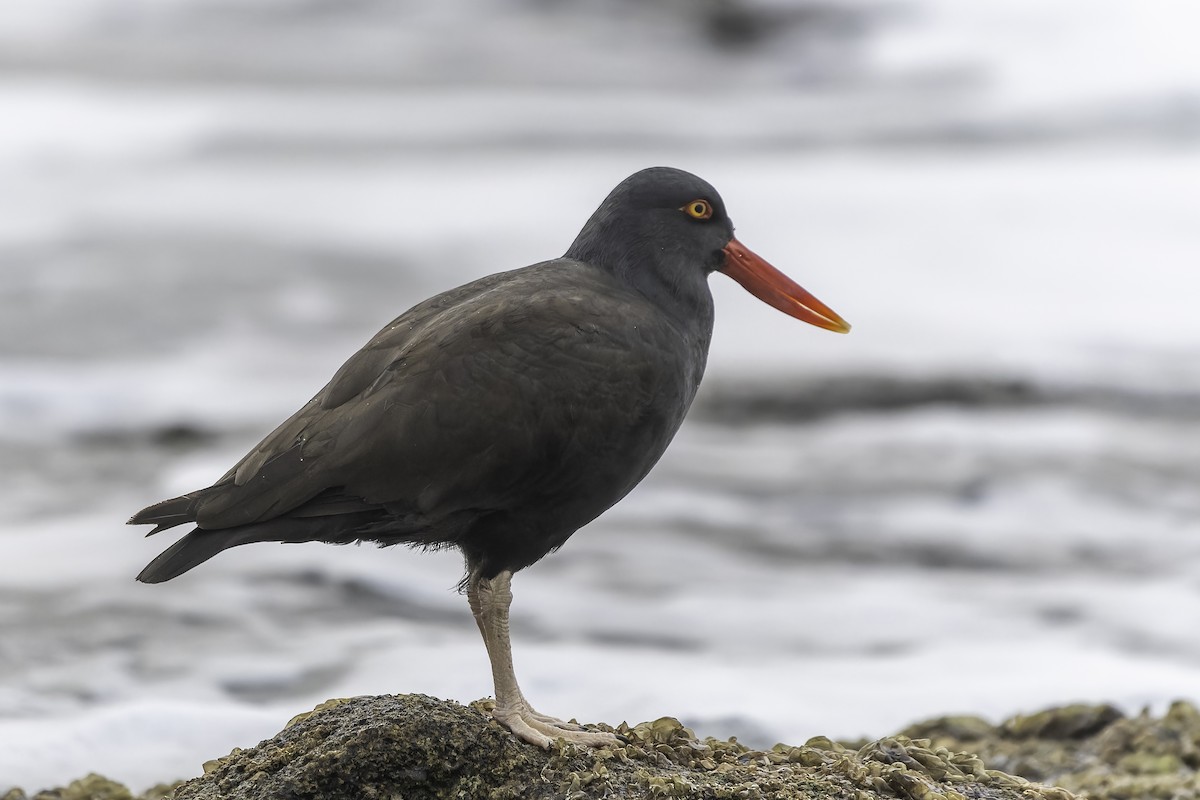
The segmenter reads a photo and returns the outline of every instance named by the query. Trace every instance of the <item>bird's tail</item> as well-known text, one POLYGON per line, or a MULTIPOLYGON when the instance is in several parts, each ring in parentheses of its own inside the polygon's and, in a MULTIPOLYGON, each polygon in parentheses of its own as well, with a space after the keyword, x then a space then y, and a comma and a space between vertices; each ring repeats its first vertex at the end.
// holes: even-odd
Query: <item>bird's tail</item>
MULTIPOLYGON (((252 524, 221 529, 194 529, 150 562, 137 576, 137 580, 146 583, 158 583, 170 580, 203 563, 224 550, 241 545, 260 542, 290 543, 319 542, 334 544, 347 544, 363 539, 363 531, 383 513, 380 509, 374 509, 349 513, 314 516, 287 516, 252 524)), ((150 522, 158 520, 148 518, 140 521, 150 522)))
POLYGON ((245 528, 234 528, 223 530, 193 530, 155 558, 137 576, 137 580, 146 583, 160 583, 175 578, 208 560, 223 550, 242 544, 264 540, 245 528))
POLYGON ((214 486, 160 502, 145 508, 135 514, 128 520, 128 524, 156 524, 155 528, 145 535, 149 536, 178 525, 195 521, 200 503, 209 494, 218 487, 214 486))
MULTIPOLYGON (((172 579, 202 563, 223 550, 244 542, 244 530, 233 529, 220 531, 207 531, 195 529, 158 556, 137 575, 137 580, 148 583, 157 583, 172 579)), ((149 505, 129 518, 128 524, 155 524, 154 528, 145 535, 149 536, 182 524, 195 522, 200 503, 215 487, 211 487, 149 505)))

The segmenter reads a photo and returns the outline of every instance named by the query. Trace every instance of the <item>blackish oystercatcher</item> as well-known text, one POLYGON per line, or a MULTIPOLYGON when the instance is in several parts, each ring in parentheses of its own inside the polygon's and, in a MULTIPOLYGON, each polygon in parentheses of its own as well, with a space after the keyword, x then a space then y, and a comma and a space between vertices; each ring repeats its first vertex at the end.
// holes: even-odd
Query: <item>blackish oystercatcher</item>
POLYGON ((555 737, 589 745, 610 744, 615 737, 535 712, 516 684, 508 632, 511 576, 560 546, 577 530, 623 498, 659 460, 691 405, 705 368, 713 325, 713 303, 707 281, 710 272, 724 272, 760 299, 800 320, 843 334, 850 327, 834 312, 736 240, 722 199, 711 185, 688 172, 661 167, 642 170, 620 183, 593 214, 563 257, 480 279, 426 300, 398 317, 348 360, 319 393, 212 486, 150 506, 133 516, 132 524, 154 523, 152 534, 188 522, 197 526, 144 568, 137 578, 150 584, 170 580, 231 547, 258 542, 369 542, 462 550, 467 570, 462 584, 488 651, 495 685, 494 717, 516 735, 545 749, 555 737))

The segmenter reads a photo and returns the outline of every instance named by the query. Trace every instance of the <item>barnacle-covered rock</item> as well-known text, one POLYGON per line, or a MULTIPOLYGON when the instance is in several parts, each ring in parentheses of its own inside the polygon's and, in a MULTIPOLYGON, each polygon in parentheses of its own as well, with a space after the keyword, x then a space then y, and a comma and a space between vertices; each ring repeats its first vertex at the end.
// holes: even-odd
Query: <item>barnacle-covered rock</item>
POLYGON ((177 784, 169 785, 164 784, 156 786, 136 796, 124 785, 96 774, 90 774, 63 787, 38 792, 31 799, 20 789, 13 789, 0 796, 0 800, 161 800, 169 795, 177 784))
POLYGON ((1144 712, 1129 718, 1110 705, 1073 705, 1015 717, 989 730, 971 724, 968 731, 948 717, 911 726, 905 733, 922 735, 941 748, 973 750, 991 767, 1083 794, 1094 800, 1137 798, 1171 800, 1200 800, 1200 712, 1192 704, 1176 701, 1161 719, 1144 712))
MULTIPOLYGON (((615 728, 594 726, 622 736, 625 743, 595 750, 559 741, 546 752, 519 741, 490 718, 488 700, 465 706, 418 695, 355 698, 330 701, 294 718, 277 737, 205 763, 205 774, 174 789, 175 800, 399 798, 587 799, 592 797, 871 800, 884 797, 911 800, 1071 800, 1074 791, 1092 800, 1200 800, 1200 711, 1188 703, 1175 703, 1161 719, 1145 713, 1127 718, 1111 706, 1070 706, 1017 717, 995 725, 971 716, 942 717, 913 725, 898 735, 869 742, 841 743, 817 736, 801 745, 779 744, 768 750, 754 750, 734 740, 700 739, 673 717, 615 728)), ((0 800, 134 800, 127 788, 95 775, 30 797, 17 789, 0 796, 0 800)), ((136 800, 159 800, 173 788, 159 785, 136 800)))
POLYGON ((468 707, 419 695, 355 698, 325 705, 298 718, 273 739, 207 764, 205 775, 180 787, 175 800, 274 798, 337 800, 368 797, 513 799, 616 797, 649 798, 724 798, 747 800, 814 798, 934 800, 1068 798, 1069 794, 986 769, 974 755, 932 746, 929 741, 895 736, 855 750, 820 737, 800 746, 779 745, 761 752, 733 740, 701 739, 676 719, 664 718, 631 726, 594 726, 621 735, 624 744, 592 750, 561 741, 546 752, 519 741, 491 719, 484 701, 468 707))

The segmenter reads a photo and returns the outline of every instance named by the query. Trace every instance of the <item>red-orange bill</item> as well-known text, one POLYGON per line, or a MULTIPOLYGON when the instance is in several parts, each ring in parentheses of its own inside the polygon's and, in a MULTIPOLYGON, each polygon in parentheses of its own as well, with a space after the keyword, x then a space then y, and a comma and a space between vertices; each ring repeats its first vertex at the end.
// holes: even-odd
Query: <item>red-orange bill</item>
POLYGON ((724 250, 726 257, 721 271, 736 281, 762 301, 787 314, 810 324, 839 333, 848 333, 852 327, 835 312, 766 261, 743 245, 735 238, 731 238, 724 250))

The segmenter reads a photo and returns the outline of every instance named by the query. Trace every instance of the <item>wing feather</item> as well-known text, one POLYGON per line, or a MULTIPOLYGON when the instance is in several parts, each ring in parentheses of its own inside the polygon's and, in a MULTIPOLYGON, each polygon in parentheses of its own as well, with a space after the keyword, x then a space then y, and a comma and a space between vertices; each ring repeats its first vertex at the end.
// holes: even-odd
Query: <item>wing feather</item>
POLYGON ((321 514, 315 499, 334 490, 351 514, 367 506, 384 507, 398 518, 436 522, 471 509, 502 509, 530 501, 536 495, 569 492, 572 482, 599 479, 586 473, 588 463, 627 473, 601 476, 621 495, 641 478, 661 453, 691 400, 699 375, 680 375, 695 359, 668 326, 653 323, 653 307, 622 294, 610 278, 575 262, 545 264, 489 277, 427 301, 394 320, 342 366, 325 388, 260 443, 215 485, 197 494, 186 510, 203 530, 256 525, 283 515, 321 514), (660 419, 645 419, 645 431, 625 431, 651 409, 664 409, 660 419), (569 282, 554 281, 556 272, 576 268, 569 282), (669 391, 680 395, 675 402, 661 402, 669 391))

